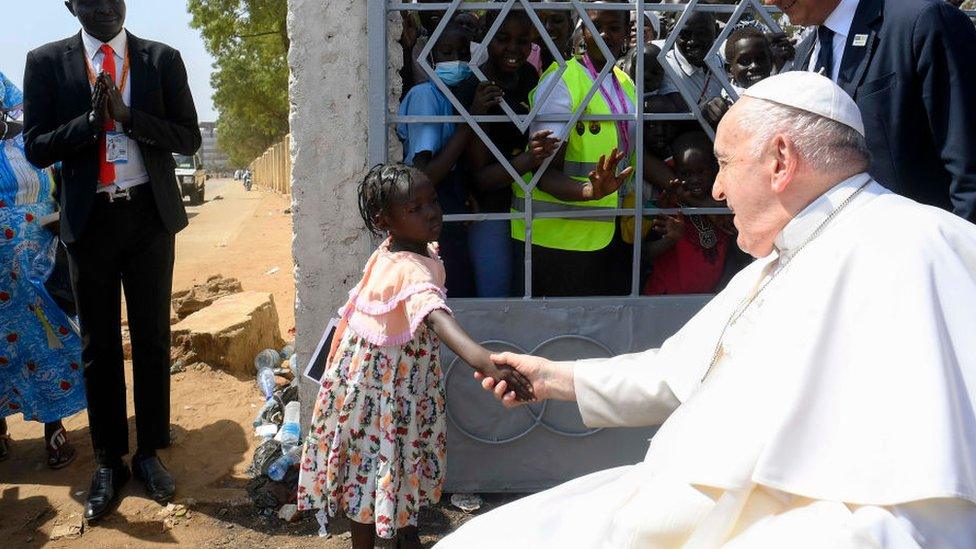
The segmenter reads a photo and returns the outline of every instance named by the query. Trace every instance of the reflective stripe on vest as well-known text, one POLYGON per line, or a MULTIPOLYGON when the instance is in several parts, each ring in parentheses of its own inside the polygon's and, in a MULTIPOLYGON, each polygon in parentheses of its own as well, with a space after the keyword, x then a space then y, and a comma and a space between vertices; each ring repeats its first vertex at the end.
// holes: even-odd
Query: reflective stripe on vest
MULTIPOLYGON (((598 216, 591 218, 537 218, 532 221, 532 244, 550 248, 575 251, 595 251, 605 248, 612 240, 616 228, 613 216, 598 216)), ((566 152, 562 172, 567 176, 582 183, 588 181, 589 173, 596 169, 600 156, 607 155, 618 145, 617 124, 613 121, 598 121, 599 131, 595 133, 589 131, 593 121, 582 121, 584 131, 581 136, 574 128, 569 128, 566 138, 566 152)), ((563 201, 535 187, 532 192, 533 212, 580 211, 594 209, 612 209, 618 207, 618 193, 614 193, 599 200, 572 202, 563 201)), ((574 58, 568 61, 562 77, 569 91, 573 112, 579 107, 594 82, 581 63, 574 58)), ((609 106, 601 93, 596 91, 583 114, 611 114, 609 106)), ((625 73, 615 67, 614 72, 631 102, 636 105, 634 84, 625 73)), ((519 184, 513 182, 513 213, 525 212, 525 194, 519 184)), ((525 222, 519 218, 511 221, 512 238, 525 241, 525 222)), ((623 161, 617 168, 618 173, 635 162, 633 154, 629 162, 623 161)), ((554 63, 540 79, 540 83, 558 68, 554 63)), ((529 183, 535 174, 529 172, 522 178, 529 183)), ((530 103, 534 104, 537 87, 530 95, 530 103)))
MULTIPOLYGON (((578 206, 567 204, 538 201, 533 201, 533 213, 556 213, 571 212, 592 211, 596 208, 578 206)), ((575 221, 585 221, 614 222, 614 216, 599 216, 595 215, 590 217, 570 218, 575 221)), ((521 197, 513 198, 512 211, 524 214, 526 199, 521 197)))

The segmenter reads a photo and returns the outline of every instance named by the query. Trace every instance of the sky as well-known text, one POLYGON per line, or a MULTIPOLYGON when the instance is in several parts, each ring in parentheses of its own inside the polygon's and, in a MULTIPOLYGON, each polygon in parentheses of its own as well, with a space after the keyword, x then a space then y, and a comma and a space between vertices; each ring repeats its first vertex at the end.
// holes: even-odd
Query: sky
MULTIPOLYGON (((210 82, 213 59, 204 48, 199 32, 189 27, 190 19, 184 0, 127 0, 126 29, 140 37, 163 42, 179 50, 183 57, 200 121, 216 121, 217 114, 210 99, 213 93, 210 82)), ((0 70, 22 90, 24 64, 27 52, 45 43, 64 38, 80 31, 80 25, 59 0, 0 0, 3 22, 0 26, 0 70)))

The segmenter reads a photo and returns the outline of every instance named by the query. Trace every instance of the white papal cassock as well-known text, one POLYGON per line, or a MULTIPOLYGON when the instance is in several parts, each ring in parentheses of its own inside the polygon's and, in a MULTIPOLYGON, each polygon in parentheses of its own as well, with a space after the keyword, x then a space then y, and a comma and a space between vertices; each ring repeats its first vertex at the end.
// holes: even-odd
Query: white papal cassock
POLYGON ((439 544, 438 548, 518 547, 547 548, 629 547, 830 548, 837 547, 976 548, 976 227, 944 211, 916 204, 871 182, 803 250, 796 250, 832 212, 870 178, 864 173, 838 184, 793 219, 775 239, 776 251, 744 270, 659 350, 613 358, 575 362, 575 389, 583 421, 590 427, 661 425, 642 463, 595 473, 523 499, 473 519, 439 544), (772 274, 772 280, 747 311, 726 331, 723 355, 702 383, 720 336, 734 309, 772 274))

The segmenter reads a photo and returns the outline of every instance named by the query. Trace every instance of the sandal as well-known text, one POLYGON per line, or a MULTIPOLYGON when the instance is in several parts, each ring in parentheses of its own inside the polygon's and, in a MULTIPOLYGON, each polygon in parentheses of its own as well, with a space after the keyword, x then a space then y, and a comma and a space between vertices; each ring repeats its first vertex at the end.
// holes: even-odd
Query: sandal
POLYGON ((68 442, 64 428, 62 427, 55 431, 47 442, 47 451, 48 455, 47 462, 47 466, 51 469, 60 469, 71 463, 76 458, 76 452, 72 445, 68 442))
POLYGON ((9 445, 11 438, 9 434, 5 433, 0 434, 0 461, 6 461, 9 457, 9 445))

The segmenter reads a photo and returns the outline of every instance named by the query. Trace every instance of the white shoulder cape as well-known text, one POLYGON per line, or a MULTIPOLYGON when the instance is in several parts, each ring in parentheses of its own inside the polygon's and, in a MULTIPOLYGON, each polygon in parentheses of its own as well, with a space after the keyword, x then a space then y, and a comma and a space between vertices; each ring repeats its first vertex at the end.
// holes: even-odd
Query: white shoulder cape
POLYGON ((666 381, 682 404, 653 439, 646 460, 692 484, 739 490, 756 483, 806 497, 866 505, 888 505, 939 497, 976 500, 976 226, 945 212, 917 204, 871 183, 857 199, 799 254, 758 299, 752 314, 743 315, 744 336, 730 336, 730 355, 700 384, 723 326, 733 309, 754 285, 768 259, 756 261, 661 348, 652 361, 667 371, 666 381))

